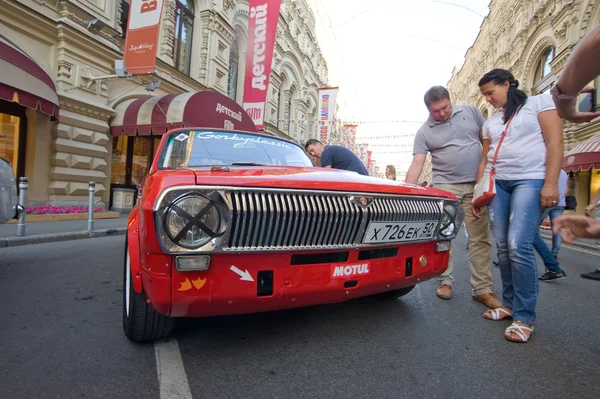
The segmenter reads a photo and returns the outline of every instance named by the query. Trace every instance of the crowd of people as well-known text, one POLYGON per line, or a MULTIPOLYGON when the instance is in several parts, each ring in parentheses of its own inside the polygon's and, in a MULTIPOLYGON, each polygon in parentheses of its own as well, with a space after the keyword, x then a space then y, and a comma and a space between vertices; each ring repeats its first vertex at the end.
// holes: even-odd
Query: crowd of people
MULTIPOLYGON (((579 123, 591 121, 600 115, 600 111, 582 112, 577 111, 577 96, 592 89, 586 84, 600 75, 600 24, 583 38, 570 55, 558 80, 549 93, 529 96, 519 88, 519 82, 509 70, 495 68, 483 75, 477 84, 486 101, 498 111, 487 120, 474 105, 452 104, 448 90, 441 86, 434 86, 425 93, 424 100, 430 116, 416 133, 412 161, 405 179, 406 183, 416 184, 424 166, 427 154, 431 154, 433 171, 432 186, 453 193, 459 200, 465 212, 465 229, 471 278, 472 298, 490 308, 482 316, 493 321, 512 319, 512 323, 504 332, 504 337, 511 342, 528 342, 534 330, 539 282, 567 277, 557 259, 562 239, 569 244, 579 237, 600 238, 600 190, 592 198, 583 215, 564 215, 568 175, 561 169, 564 153, 563 120, 579 123), (502 283, 502 296, 500 301, 492 292, 490 229, 496 242, 498 266, 502 283), (493 176, 494 195, 484 207, 474 204, 477 183, 485 177, 493 176), (540 224, 549 216, 553 234, 552 249, 548 247, 539 234, 540 224), (539 277, 534 249, 539 253, 547 271, 539 277)), ((351 170, 367 175, 358 157, 342 147, 326 146, 314 139, 305 145, 307 152, 321 161, 321 166, 351 170)), ((454 263, 451 258, 447 270, 440 276, 436 296, 446 300, 452 299, 454 263)), ((397 180, 394 165, 387 165, 385 173, 386 179, 397 180)), ((580 275, 587 279, 600 280, 600 269, 580 275)))

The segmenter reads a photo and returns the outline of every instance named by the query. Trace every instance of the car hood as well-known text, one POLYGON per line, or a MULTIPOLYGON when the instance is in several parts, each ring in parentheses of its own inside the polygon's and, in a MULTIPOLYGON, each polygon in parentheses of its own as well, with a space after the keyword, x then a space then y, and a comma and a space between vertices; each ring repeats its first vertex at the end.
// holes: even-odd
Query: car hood
POLYGON ((245 167, 238 167, 203 169, 190 169, 195 175, 197 185, 251 187, 275 189, 299 189, 337 191, 381 193, 407 195, 429 196, 455 198, 452 194, 438 189, 427 188, 416 185, 367 176, 352 172, 328 168, 302 167, 245 167))

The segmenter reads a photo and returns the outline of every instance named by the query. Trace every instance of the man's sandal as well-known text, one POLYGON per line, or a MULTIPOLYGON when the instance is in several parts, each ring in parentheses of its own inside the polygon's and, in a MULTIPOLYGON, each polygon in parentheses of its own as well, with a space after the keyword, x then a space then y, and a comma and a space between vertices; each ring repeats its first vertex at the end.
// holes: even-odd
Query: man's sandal
POLYGON ((488 320, 496 320, 494 321, 502 320, 506 318, 512 318, 513 315, 511 311, 505 308, 502 307, 494 309, 484 312, 483 317, 488 320))
POLYGON ((513 322, 505 331, 504 338, 512 342, 523 343, 527 343, 529 338, 530 338, 533 331, 533 326, 529 326, 516 323, 518 322, 513 322), (517 335, 518 339, 511 338, 510 333, 517 335), (529 337, 525 332, 526 331, 530 332, 529 337))

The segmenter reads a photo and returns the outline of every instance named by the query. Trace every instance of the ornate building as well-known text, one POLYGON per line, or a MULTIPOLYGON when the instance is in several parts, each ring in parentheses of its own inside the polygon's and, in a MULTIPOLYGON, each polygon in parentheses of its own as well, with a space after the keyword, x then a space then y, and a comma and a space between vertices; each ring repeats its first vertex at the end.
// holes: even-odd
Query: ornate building
MULTIPOLYGON (((578 41, 594 27, 600 23, 600 1, 596 0, 573 1, 569 0, 492 0, 489 6, 490 12, 484 19, 477 38, 466 54, 464 63, 461 68, 453 71, 448 87, 454 102, 476 104, 487 118, 495 111, 486 103, 478 88, 477 83, 486 72, 494 68, 502 68, 510 70, 520 82, 520 88, 530 95, 547 92, 560 75, 567 58, 578 41)), ((582 212, 589 200, 591 194, 600 188, 600 171, 574 165, 566 169, 571 172, 570 188, 578 198, 578 212, 582 212)), ((565 123, 564 133, 565 151, 574 150, 576 146, 594 138, 600 134, 600 119, 586 124, 577 124, 565 123)), ((591 84, 600 89, 600 79, 597 79, 591 84)))
MULTIPOLYGON (((191 93, 209 90, 228 96, 232 105, 241 104, 243 99, 248 11, 249 0, 165 0, 156 52, 157 62, 155 75, 124 79, 115 77, 115 60, 122 59, 130 0, 0 0, 0 45, 9 46, 15 57, 31 67, 24 73, 45 83, 37 88, 26 89, 28 82, 17 70, 12 77, 4 68, 1 84, 20 79, 15 97, 5 96, 0 99, 0 156, 10 158, 17 175, 30 177, 29 199, 31 203, 87 203, 88 180, 95 181, 99 201, 107 207, 126 209, 132 207, 137 186, 149 168, 162 130, 149 128, 126 131, 120 127, 133 116, 138 122, 155 116, 142 112, 160 101, 167 101, 178 106, 188 101, 191 93), (39 101, 29 106, 23 101, 32 90, 39 101), (51 104, 61 109, 58 119, 51 104)), ((316 124, 290 124, 288 120, 317 119, 317 89, 328 81, 328 68, 315 36, 315 16, 305 0, 282 0, 269 90, 265 129, 268 133, 301 141, 316 136, 316 124)), ((215 113, 214 107, 207 107, 198 112, 215 113)))

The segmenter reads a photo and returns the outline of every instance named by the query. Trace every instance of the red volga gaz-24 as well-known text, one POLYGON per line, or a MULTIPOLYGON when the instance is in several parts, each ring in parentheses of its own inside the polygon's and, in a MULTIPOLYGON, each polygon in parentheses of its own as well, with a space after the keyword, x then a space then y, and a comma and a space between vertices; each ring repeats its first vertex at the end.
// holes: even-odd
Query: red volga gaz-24
POLYGON ((451 242, 463 221, 464 214, 454 196, 446 192, 328 168, 316 168, 302 147, 292 142, 261 134, 237 131, 186 128, 173 130, 164 135, 149 173, 143 181, 137 203, 129 217, 125 256, 123 325, 126 336, 135 341, 149 341, 171 333, 175 318, 242 314, 340 302, 364 296, 395 299, 410 292, 416 284, 437 277, 447 268, 451 242))

